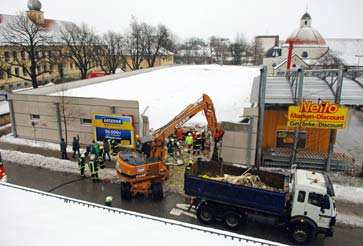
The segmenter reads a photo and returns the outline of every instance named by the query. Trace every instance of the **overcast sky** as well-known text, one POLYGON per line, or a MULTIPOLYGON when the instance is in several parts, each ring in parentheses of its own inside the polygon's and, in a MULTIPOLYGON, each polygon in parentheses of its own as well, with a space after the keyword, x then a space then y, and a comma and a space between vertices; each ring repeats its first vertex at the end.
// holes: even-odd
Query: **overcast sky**
MULTIPOLYGON (((41 0, 46 18, 65 20, 78 23, 85 22, 95 27, 97 31, 102 32, 109 30, 124 31, 127 27, 132 15, 143 21, 153 24, 163 23, 181 38, 196 36, 206 38, 212 35, 224 36, 234 39, 237 33, 244 33, 248 38, 252 38, 256 35, 277 34, 283 39, 298 27, 300 18, 307 8, 313 19, 312 25, 326 38, 363 38, 362 18, 363 10, 363 0, 132 0, 128 1, 124 0, 41 0)), ((13 14, 20 10, 27 10, 26 4, 28 0, 0 0, 0 12, 7 14, 13 14)))

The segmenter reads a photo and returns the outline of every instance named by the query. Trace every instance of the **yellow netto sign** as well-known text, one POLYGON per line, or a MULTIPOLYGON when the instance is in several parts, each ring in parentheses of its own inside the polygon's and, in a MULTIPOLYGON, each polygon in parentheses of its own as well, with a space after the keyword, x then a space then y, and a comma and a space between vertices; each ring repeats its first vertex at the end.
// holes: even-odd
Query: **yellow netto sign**
POLYGON ((327 102, 319 103, 314 103, 309 101, 305 101, 298 106, 289 106, 288 113, 288 121, 287 123, 288 127, 297 128, 295 127, 304 128, 317 128, 334 129, 338 129, 345 128, 346 126, 348 114, 348 108, 344 107, 337 104, 327 102))

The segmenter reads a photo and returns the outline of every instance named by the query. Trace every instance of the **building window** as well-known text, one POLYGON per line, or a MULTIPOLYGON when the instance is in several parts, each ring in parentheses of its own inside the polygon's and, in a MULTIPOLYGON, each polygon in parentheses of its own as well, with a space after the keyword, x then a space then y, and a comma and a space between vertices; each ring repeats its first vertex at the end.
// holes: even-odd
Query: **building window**
POLYGON ((30 118, 32 121, 39 120, 40 120, 40 115, 36 114, 30 114, 30 118))
POLYGON ((81 118, 80 121, 81 124, 84 125, 91 125, 92 123, 92 119, 81 118))
POLYGON ((15 67, 14 70, 15 75, 18 76, 20 75, 19 68, 17 67, 15 67))
POLYGON ((21 59, 24 60, 26 59, 26 55, 25 51, 21 51, 21 59))
POLYGON ((308 52, 304 51, 302 53, 302 57, 305 58, 309 57, 308 56, 308 52))
MULTIPOLYGON (((294 131, 290 131, 280 130, 281 131, 277 131, 276 146, 276 147, 287 148, 292 148, 294 144, 295 134, 295 132, 294 131)), ((306 144, 307 136, 306 132, 298 132, 298 137, 297 148, 305 148, 306 144)))
POLYGON ((7 51, 4 52, 5 61, 8 62, 10 59, 10 53, 7 51))
POLYGON ((15 51, 12 52, 13 60, 17 60, 17 52, 15 51))

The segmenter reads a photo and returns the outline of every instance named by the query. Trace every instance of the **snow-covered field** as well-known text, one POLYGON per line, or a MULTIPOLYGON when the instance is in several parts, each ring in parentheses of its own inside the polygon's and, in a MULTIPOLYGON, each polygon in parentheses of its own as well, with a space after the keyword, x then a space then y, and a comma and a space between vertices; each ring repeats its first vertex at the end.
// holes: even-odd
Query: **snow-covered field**
MULTIPOLYGON (((215 105, 217 116, 219 121, 232 121, 236 122, 241 114, 244 106, 250 106, 250 96, 253 79, 259 72, 258 68, 235 66, 207 65, 191 65, 187 66, 179 66, 162 69, 115 80, 68 90, 64 92, 64 96, 70 96, 113 99, 126 100, 139 100, 141 113, 147 106, 149 108, 146 113, 150 120, 150 126, 155 129, 161 127, 169 121, 190 103, 193 103, 205 93, 211 97, 215 105)), ((200 115, 190 121, 196 123, 205 123, 205 121, 200 115)))
POLYGON ((54 245, 115 245, 130 244, 139 246, 146 245, 173 246, 198 245, 207 245, 211 246, 218 245, 283 245, 255 238, 218 230, 150 216, 119 209, 107 210, 102 207, 93 207, 91 203, 82 202, 83 205, 71 202, 68 198, 59 196, 49 197, 45 193, 29 189, 23 190, 19 187, 0 184, 0 195, 1 199, 0 206, 1 215, 0 232, 0 245, 5 246, 10 245, 14 246, 21 245, 54 245), (229 236, 235 236, 234 240, 229 236))

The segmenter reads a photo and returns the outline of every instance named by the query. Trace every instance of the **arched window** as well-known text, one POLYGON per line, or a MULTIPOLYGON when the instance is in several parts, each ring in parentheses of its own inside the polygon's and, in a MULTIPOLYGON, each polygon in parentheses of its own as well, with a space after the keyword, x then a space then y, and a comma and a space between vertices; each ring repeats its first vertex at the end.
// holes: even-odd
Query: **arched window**
POLYGON ((308 55, 307 51, 303 51, 302 53, 302 57, 305 58, 309 57, 308 56, 308 55))

